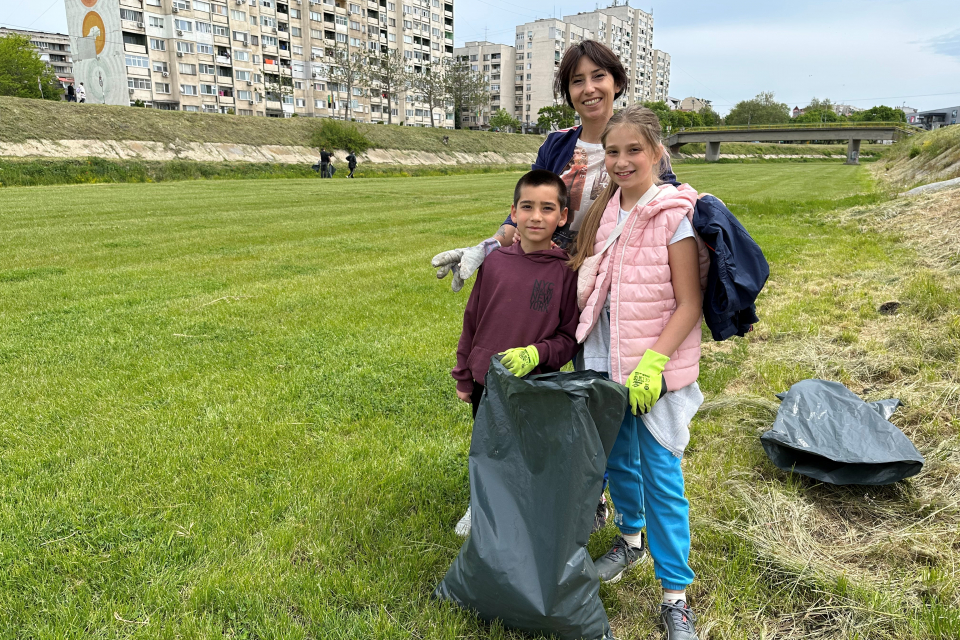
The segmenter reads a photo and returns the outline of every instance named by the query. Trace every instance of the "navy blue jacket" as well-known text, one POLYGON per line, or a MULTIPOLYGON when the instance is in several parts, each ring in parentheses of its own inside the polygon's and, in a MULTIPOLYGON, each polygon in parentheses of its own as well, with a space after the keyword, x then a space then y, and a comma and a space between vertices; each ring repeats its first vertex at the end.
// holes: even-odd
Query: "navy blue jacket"
MULTIPOLYGON (((560 175, 568 165, 573 156, 576 145, 582 130, 581 126, 569 128, 550 133, 540 148, 535 162, 531 169, 544 169, 560 175)), ((557 229, 554 240, 558 245, 565 248, 570 244, 575 235, 569 229, 573 222, 573 217, 569 216, 566 226, 557 229)), ((660 176, 661 181, 676 186, 680 184, 672 170, 668 155, 665 153, 660 176)), ((508 216, 504 224, 516 226, 508 216)))
POLYGON ((714 340, 721 341, 734 335, 744 336, 759 319, 756 314, 755 300, 769 277, 769 266, 760 248, 745 229, 721 201, 708 194, 697 201, 693 218, 693 225, 708 249, 711 258, 703 307, 706 322, 712 333, 714 340))

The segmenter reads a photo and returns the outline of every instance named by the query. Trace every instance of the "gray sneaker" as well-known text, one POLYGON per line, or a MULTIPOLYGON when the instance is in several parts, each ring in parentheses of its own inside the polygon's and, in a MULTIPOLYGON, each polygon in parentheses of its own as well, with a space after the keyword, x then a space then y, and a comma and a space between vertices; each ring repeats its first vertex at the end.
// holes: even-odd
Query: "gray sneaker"
POLYGON ((472 528, 471 517, 471 508, 468 507, 467 511, 455 526, 455 533, 461 537, 469 537, 472 528))
POLYGON ((694 627, 696 616, 692 609, 682 599, 670 604, 661 604, 660 611, 660 618, 665 628, 667 640, 699 640, 694 627))
POLYGON ((638 548, 630 546, 621 535, 617 535, 610 550, 595 562, 595 566, 598 571, 600 582, 615 583, 619 581, 625 571, 646 557, 647 553, 645 544, 638 548))

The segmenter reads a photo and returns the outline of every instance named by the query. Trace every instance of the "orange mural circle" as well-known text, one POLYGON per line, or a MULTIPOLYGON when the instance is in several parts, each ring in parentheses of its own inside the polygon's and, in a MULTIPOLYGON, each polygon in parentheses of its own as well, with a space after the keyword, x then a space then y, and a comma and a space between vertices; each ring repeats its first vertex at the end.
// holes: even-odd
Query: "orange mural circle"
POLYGON ((96 36, 95 42, 96 52, 99 55, 103 51, 105 44, 106 36, 104 23, 101 17, 98 13, 91 11, 85 15, 82 25, 82 33, 84 37, 88 37, 95 26, 99 32, 96 36))
POLYGON ((98 0, 81 0, 82 4, 89 8, 91 8, 96 4, 98 0))

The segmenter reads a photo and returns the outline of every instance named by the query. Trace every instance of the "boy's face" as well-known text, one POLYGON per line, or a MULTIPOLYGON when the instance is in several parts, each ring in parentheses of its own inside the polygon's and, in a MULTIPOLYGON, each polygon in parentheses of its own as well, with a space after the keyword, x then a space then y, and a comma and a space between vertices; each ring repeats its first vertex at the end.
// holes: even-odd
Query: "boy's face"
POLYGON ((565 224, 568 211, 560 208, 557 189, 554 185, 526 186, 521 187, 520 197, 516 205, 511 208, 511 220, 517 224, 517 230, 521 237, 529 242, 536 243, 549 242, 557 228, 565 224))

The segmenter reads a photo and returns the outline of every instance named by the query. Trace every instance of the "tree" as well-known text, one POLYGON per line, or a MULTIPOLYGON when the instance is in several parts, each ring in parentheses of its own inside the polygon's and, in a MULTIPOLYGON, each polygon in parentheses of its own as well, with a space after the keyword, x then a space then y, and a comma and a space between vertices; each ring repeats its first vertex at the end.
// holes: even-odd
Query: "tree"
POLYGON ((544 107, 539 109, 537 125, 541 131, 547 131, 572 127, 575 122, 575 110, 565 103, 560 105, 544 107))
POLYGON ((264 78, 265 99, 276 101, 281 103, 281 110, 283 102, 283 96, 288 95, 293 96, 293 82, 292 78, 279 74, 273 74, 265 73, 264 78))
POLYGON ((464 109, 470 110, 477 109, 486 104, 488 99, 487 85, 482 75, 476 71, 472 70, 468 61, 457 60, 453 62, 447 67, 445 75, 447 93, 454 106, 455 129, 462 129, 462 113, 464 109))
POLYGON ((42 61, 27 37, 12 33, 0 38, 0 95, 27 98, 42 98, 50 100, 62 100, 63 91, 52 69, 42 61))
POLYGON ((905 122, 905 115, 902 110, 881 105, 863 111, 852 114, 849 119, 852 121, 867 122, 873 121, 884 122, 905 122))
POLYGON ((704 126, 717 126, 723 123, 723 119, 709 106, 705 106, 698 112, 701 117, 704 126))
POLYGON ((425 66, 423 73, 414 75, 412 86, 421 96, 422 101, 428 104, 430 113, 431 127, 435 127, 434 114, 434 108, 446 109, 448 102, 448 93, 446 73, 447 69, 443 64, 425 66))
POLYGON ((804 112, 793 119, 793 122, 800 123, 829 123, 841 121, 845 121, 846 118, 837 114, 832 107, 827 109, 813 109, 807 108, 804 112))
POLYGON ((379 89, 382 97, 386 97, 388 101, 388 124, 392 124, 392 105, 397 93, 401 92, 407 85, 410 79, 410 75, 406 69, 406 62, 401 52, 396 49, 382 50, 370 57, 370 69, 373 82, 379 89))
POLYGON ((813 97, 807 107, 804 108, 804 111, 821 111, 834 110, 834 103, 829 99, 820 100, 815 97, 813 97))
POLYGON ((511 116, 506 110, 501 108, 492 115, 490 119, 490 126, 499 130, 508 130, 512 132, 521 128, 521 122, 517 119, 511 116))
POLYGON ((364 51, 350 51, 349 46, 342 46, 338 44, 334 49, 328 51, 328 57, 331 65, 328 79, 338 85, 340 89, 345 88, 348 97, 344 105, 344 120, 349 120, 355 87, 368 87, 371 78, 369 61, 364 51))
POLYGON ((788 106, 784 103, 780 103, 775 101, 773 92, 762 92, 753 99, 739 102, 725 119, 726 125, 768 124, 778 124, 790 121, 790 114, 788 106))

